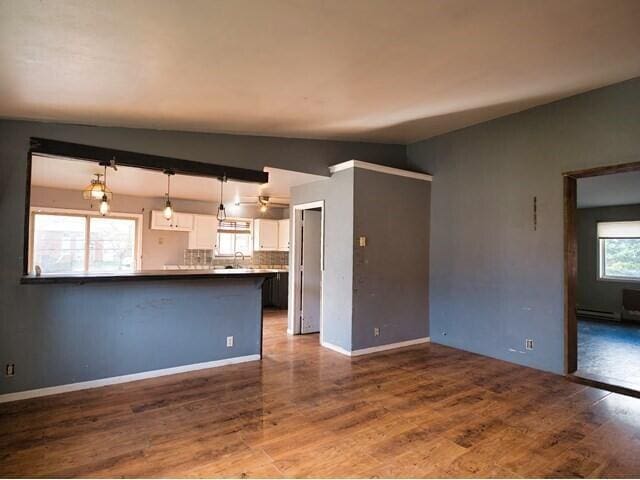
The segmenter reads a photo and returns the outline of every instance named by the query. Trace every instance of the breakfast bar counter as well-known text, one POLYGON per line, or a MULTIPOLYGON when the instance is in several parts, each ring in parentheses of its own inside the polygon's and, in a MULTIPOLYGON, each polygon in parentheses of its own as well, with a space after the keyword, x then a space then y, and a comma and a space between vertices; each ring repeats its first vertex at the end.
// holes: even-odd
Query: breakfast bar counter
POLYGON ((50 284, 71 283, 78 284, 102 282, 141 281, 150 280, 154 281, 163 280, 177 280, 210 279, 267 278, 274 277, 279 271, 275 269, 245 269, 239 268, 234 269, 158 270, 145 270, 134 272, 110 273, 49 274, 33 275, 24 275, 20 280, 22 284, 50 284))

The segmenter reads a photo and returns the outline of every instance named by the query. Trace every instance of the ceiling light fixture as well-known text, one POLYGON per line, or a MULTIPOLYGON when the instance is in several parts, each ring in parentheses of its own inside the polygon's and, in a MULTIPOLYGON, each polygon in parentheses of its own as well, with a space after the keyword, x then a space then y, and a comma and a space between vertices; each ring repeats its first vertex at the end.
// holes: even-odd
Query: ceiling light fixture
POLYGON ((269 200, 269 196, 259 196, 258 199, 258 203, 259 211, 262 213, 266 213, 268 209, 269 200))
POLYGON ((107 193, 106 179, 107 179, 106 173, 107 171, 107 164, 104 167, 104 179, 103 184, 104 190, 99 208, 99 211, 102 216, 106 216, 110 210, 109 199, 107 193))
POLYGON ((220 201, 216 217, 219 222, 223 221, 226 219, 226 215, 225 208, 223 202, 223 188, 224 184, 227 180, 226 175, 219 179, 221 183, 220 188, 220 201))
POLYGON ((166 220, 170 220, 173 215, 173 211, 170 199, 170 179, 174 172, 169 170, 165 170, 164 172, 167 176, 167 189, 165 206, 163 210, 163 216, 166 220))
POLYGON ((103 173, 97 173, 93 175, 97 178, 92 179, 89 185, 83 190, 82 195, 85 200, 101 200, 104 195, 106 195, 110 201, 112 197, 112 192, 108 189, 107 189, 105 184, 101 177, 103 177, 103 173))

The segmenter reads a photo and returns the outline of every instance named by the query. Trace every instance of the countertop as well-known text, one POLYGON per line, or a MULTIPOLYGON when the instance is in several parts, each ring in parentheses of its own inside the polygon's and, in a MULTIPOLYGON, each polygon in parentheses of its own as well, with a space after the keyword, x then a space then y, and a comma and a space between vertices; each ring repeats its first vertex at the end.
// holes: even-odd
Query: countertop
MULTIPOLYGON (((164 266, 164 271, 174 271, 179 270, 183 271, 200 270, 222 270, 227 267, 224 265, 195 265, 173 264, 168 264, 164 266)), ((251 265, 249 266, 245 265, 236 269, 255 270, 270 270, 278 272, 288 272, 288 266, 284 265, 251 265)))
POLYGON ((191 279, 213 279, 259 277, 269 278, 276 275, 279 270, 271 269, 239 269, 232 269, 160 270, 137 271, 139 272, 108 274, 98 273, 58 274, 26 275, 21 278, 21 284, 41 284, 74 283, 80 284, 94 282, 134 281, 139 280, 168 280, 191 279))

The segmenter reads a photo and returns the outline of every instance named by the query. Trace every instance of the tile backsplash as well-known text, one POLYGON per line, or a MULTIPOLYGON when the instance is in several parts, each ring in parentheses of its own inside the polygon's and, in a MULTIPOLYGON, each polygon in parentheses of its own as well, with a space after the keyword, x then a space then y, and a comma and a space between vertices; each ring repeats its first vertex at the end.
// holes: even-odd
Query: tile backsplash
POLYGON ((207 265, 222 266, 236 264, 243 266, 288 266, 289 253, 278 251, 254 251, 251 257, 246 257, 243 261, 241 257, 236 258, 232 257, 214 257, 214 250, 198 249, 186 249, 184 252, 184 265, 207 265))

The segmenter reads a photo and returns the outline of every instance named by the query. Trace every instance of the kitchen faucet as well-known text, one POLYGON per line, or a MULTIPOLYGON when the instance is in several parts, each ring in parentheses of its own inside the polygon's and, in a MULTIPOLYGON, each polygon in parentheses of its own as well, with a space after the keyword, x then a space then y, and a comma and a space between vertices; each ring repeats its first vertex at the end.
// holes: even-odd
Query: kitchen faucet
POLYGON ((243 263, 245 259, 245 255, 241 252, 240 253, 239 251, 234 253, 234 268, 238 268, 238 256, 239 254, 242 258, 243 263))

